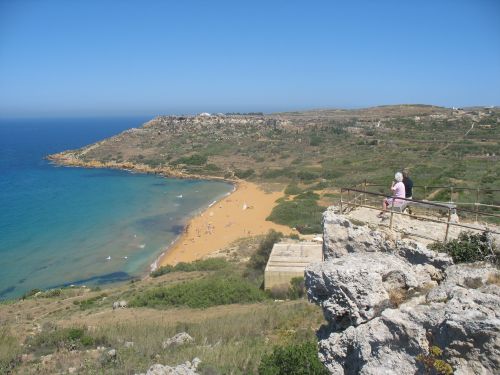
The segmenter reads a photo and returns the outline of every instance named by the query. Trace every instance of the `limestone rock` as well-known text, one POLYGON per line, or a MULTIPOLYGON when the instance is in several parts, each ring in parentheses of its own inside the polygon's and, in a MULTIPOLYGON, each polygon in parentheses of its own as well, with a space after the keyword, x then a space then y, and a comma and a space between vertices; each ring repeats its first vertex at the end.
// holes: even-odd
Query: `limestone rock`
POLYGON ((357 326, 375 317, 384 309, 391 306, 391 292, 398 290, 411 290, 432 280, 425 274, 419 275, 404 261, 393 255, 381 253, 376 255, 364 253, 346 255, 341 258, 333 258, 326 262, 314 264, 306 268, 305 273, 306 288, 310 300, 319 304, 323 309, 326 319, 332 324, 334 329, 342 329, 352 325, 357 326))
POLYGON ((444 271, 448 267, 452 265, 453 261, 451 257, 445 253, 439 253, 428 249, 418 242, 404 240, 406 241, 397 241, 396 246, 397 252, 396 250, 397 255, 403 258, 412 265, 430 265, 439 270, 444 271))
POLYGON ((462 264, 454 265, 452 260, 447 254, 437 253, 414 241, 402 240, 394 242, 384 234, 362 226, 357 226, 331 208, 324 215, 324 252, 325 262, 307 266, 305 273, 305 283, 309 299, 321 306, 328 324, 319 329, 319 357, 332 374, 393 374, 401 375, 423 373, 422 365, 417 359, 418 355, 427 355, 434 344, 443 350, 443 359, 453 367, 455 374, 500 374, 500 271, 487 263, 462 264))
POLYGON ((110 350, 106 353, 108 357, 112 359, 116 358, 117 354, 117 353, 115 349, 112 349, 110 350))
POLYGON ((386 251, 393 246, 383 233, 371 230, 368 226, 359 226, 355 225, 344 216, 336 214, 336 208, 330 207, 323 215, 323 253, 325 259, 340 257, 347 254, 355 252, 365 252, 386 251))
POLYGON ((176 346, 183 345, 189 343, 194 342, 194 340, 190 335, 185 332, 181 332, 170 338, 169 338, 162 343, 162 347, 165 349, 171 346, 176 346))
MULTIPOLYGON (((391 249, 382 242, 372 241, 377 251, 366 251, 367 239, 381 238, 364 229, 361 238, 345 236, 340 240, 326 242, 336 247, 327 261, 306 267, 305 282, 309 299, 320 305, 329 324, 319 330, 319 357, 332 374, 391 374, 404 375, 422 372, 422 366, 417 359, 418 354, 427 355, 431 346, 435 345, 443 349, 443 359, 452 366, 456 374, 496 374, 500 367, 500 272, 493 266, 483 263, 453 265, 448 255, 432 252, 416 242, 400 241, 391 249), (402 292, 404 298, 396 304, 393 300, 394 292, 402 292)), ((343 235, 353 229, 341 218, 334 219, 341 230, 325 231, 325 236, 339 232, 343 235)))
POLYGON ((197 368, 201 362, 200 358, 195 358, 190 362, 188 361, 183 364, 178 365, 174 367, 159 364, 155 364, 150 367, 146 373, 146 375, 197 375, 197 368))

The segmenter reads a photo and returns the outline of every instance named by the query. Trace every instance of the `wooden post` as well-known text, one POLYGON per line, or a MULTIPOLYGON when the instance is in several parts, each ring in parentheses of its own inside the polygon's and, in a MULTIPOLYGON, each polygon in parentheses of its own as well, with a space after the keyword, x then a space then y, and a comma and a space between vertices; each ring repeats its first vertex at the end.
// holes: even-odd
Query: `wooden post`
POLYGON ((451 210, 452 209, 448 208, 448 218, 447 223, 445 236, 444 241, 446 243, 448 239, 449 230, 451 217, 451 210))
POLYGON ((453 186, 450 186, 450 203, 454 202, 453 201, 453 186))
POLYGON ((394 209, 393 211, 394 203, 394 197, 392 198, 391 207, 390 222, 390 226, 389 226, 392 231, 393 223, 393 219, 394 209))
POLYGON ((475 222, 479 221, 478 220, 479 203, 479 191, 480 193, 479 187, 476 192, 475 209, 476 212, 475 217, 475 222))
POLYGON ((343 195, 342 194, 343 190, 341 188, 340 197, 340 214, 342 214, 343 203, 342 198, 343 195))
POLYGON ((424 186, 424 198, 422 199, 427 199, 427 186, 424 186))
POLYGON ((366 193, 367 185, 367 181, 365 178, 364 183, 364 192, 363 199, 363 203, 365 206, 367 202, 366 193))

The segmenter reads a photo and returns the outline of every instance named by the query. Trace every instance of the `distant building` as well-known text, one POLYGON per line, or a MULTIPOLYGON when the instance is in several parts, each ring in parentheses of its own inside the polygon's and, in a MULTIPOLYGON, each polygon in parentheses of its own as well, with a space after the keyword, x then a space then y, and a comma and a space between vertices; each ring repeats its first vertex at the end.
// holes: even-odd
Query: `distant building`
POLYGON ((199 114, 198 115, 198 116, 203 117, 211 117, 211 114, 206 112, 204 112, 199 114))

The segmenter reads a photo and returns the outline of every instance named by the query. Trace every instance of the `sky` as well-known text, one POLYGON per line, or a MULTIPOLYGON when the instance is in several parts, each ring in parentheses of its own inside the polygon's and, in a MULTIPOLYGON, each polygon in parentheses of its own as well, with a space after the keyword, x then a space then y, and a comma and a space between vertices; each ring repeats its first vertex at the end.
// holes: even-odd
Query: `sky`
POLYGON ((390 104, 417 103, 447 106, 500 105, 500 0, 459 0, 273 1, 246 0, 234 1, 74 0, 0 0, 0 117, 95 116, 175 114, 207 112, 270 112, 319 108, 351 108, 390 104))

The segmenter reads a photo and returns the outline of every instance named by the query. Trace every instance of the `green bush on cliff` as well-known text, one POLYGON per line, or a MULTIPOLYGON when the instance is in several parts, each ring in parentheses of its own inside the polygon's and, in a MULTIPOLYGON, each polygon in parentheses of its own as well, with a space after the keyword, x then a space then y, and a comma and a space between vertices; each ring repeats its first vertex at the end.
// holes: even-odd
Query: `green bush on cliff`
POLYGON ((453 259, 455 263, 483 261, 488 261, 494 264, 500 264, 500 260, 494 243, 488 233, 486 232, 474 234, 471 232, 461 232, 458 237, 458 239, 454 239, 446 243, 436 242, 430 245, 429 247, 434 250, 448 253, 453 259))
POLYGON ((292 344, 285 346, 275 348, 271 354, 263 356, 259 369, 259 375, 325 375, 330 374, 319 360, 315 342, 310 341, 300 344, 292 344))
POLYGON ((179 263, 174 266, 169 265, 160 267, 156 270, 150 273, 150 277, 158 277, 162 275, 174 272, 182 272, 205 271, 211 271, 220 270, 225 268, 229 266, 228 262, 224 259, 220 258, 210 258, 203 260, 198 260, 190 263, 182 262, 179 263))
POLYGON ((185 306, 193 308, 206 308, 212 306, 239 303, 246 303, 262 301, 266 298, 265 293, 248 281, 236 276, 228 276, 222 275, 213 275, 202 279, 185 282, 169 287, 162 287, 154 288, 145 292, 135 296, 131 301, 130 306, 139 307, 156 307, 179 306, 185 306))
POLYGON ((281 240, 283 234, 274 230, 270 230, 264 238, 260 242, 256 252, 252 255, 248 264, 249 268, 256 270, 263 273, 271 252, 274 244, 281 240))

